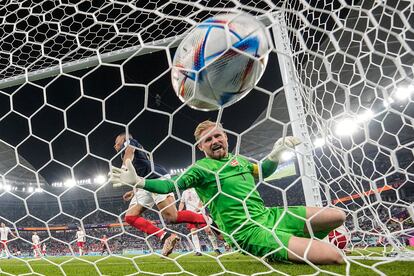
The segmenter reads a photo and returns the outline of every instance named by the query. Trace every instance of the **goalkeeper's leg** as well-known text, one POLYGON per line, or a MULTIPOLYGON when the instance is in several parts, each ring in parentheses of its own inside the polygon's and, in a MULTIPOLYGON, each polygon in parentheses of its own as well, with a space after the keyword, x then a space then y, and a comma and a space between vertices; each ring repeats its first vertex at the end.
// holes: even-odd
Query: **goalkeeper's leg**
MULTIPOLYGON (((265 257, 270 261, 284 261, 288 260, 298 262, 311 262, 315 264, 339 264, 343 263, 343 257, 338 249, 329 243, 318 240, 294 236, 292 233, 297 232, 294 228, 292 232, 286 232, 279 229, 274 232, 261 226, 258 226, 251 229, 247 232, 239 236, 235 237, 241 248, 254 255, 260 257, 265 257)), ((293 222, 296 218, 290 216, 288 223, 293 222)), ((303 227, 303 221, 301 226, 303 227)))
POLYGON ((340 253, 338 249, 332 245, 318 240, 313 239, 303 238, 292 236, 289 241, 288 250, 288 259, 292 261, 301 262, 309 261, 314 264, 341 264, 344 262, 343 257, 340 253))
MULTIPOLYGON (((306 218, 309 222, 313 232, 315 236, 321 239, 325 237, 330 231, 339 227, 344 223, 346 218, 346 214, 342 211, 338 209, 332 208, 308 207, 306 207, 306 218)), ((304 233, 310 233, 310 231, 307 224, 305 224, 304 233)))

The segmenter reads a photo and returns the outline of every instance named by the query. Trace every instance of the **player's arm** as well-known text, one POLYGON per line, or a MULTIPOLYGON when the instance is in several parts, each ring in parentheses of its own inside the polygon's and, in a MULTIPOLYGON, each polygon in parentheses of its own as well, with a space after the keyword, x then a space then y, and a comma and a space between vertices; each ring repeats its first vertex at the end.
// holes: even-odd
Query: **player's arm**
MULTIPOLYGON (((262 162, 261 167, 263 178, 270 176, 276 169, 280 161, 282 155, 285 150, 292 149, 296 146, 302 142, 297 138, 292 136, 286 136, 286 137, 278 139, 275 143, 272 150, 268 155, 266 160, 262 162)), ((259 167, 257 164, 253 164, 253 173, 257 178, 259 175, 259 167)))
MULTIPOLYGON (((17 235, 13 233, 13 232, 10 228, 9 231, 10 235, 14 238, 17 238, 17 235)), ((16 231, 16 233, 17 233, 17 232, 16 231)))
POLYGON ((134 190, 132 190, 127 192, 123 195, 123 197, 124 201, 128 202, 129 201, 133 198, 135 193, 134 190))
POLYGON ((126 168, 126 161, 127 159, 132 160, 134 159, 135 148, 129 145, 127 145, 125 150, 124 152, 122 168, 126 168))
POLYGON ((200 199, 196 210, 194 211, 197 213, 199 212, 203 209, 203 205, 200 199))
POLYGON ((176 191, 176 184, 180 190, 184 190, 188 188, 193 187, 199 182, 200 178, 199 174, 193 170, 190 170, 183 174, 179 178, 167 179, 145 179, 137 175, 136 171, 132 164, 130 159, 126 159, 126 164, 127 170, 125 170, 114 167, 112 169, 110 180, 111 183, 116 184, 121 184, 133 185, 137 187, 137 188, 141 188, 154 193, 167 194, 171 192, 176 191))

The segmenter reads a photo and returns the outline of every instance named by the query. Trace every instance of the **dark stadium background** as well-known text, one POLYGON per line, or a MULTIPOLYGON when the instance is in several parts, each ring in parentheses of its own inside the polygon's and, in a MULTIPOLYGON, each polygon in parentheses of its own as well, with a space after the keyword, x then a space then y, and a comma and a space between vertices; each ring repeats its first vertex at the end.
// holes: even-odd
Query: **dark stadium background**
MULTIPOLYGON (((147 86, 149 90, 140 87, 122 86, 119 67, 101 66, 81 81, 61 75, 57 81, 53 78, 35 82, 46 88, 46 103, 66 110, 67 126, 78 133, 64 129, 64 119, 63 112, 49 106, 43 106, 44 102, 42 91, 37 87, 27 84, 12 96, 14 110, 28 117, 40 108, 42 110, 31 118, 32 130, 34 134, 52 143, 54 158, 71 167, 87 154, 85 138, 78 134, 87 135, 91 153, 109 160, 116 156, 113 148, 115 137, 127 129, 117 124, 128 125, 128 129, 143 145, 146 150, 151 151, 162 142, 164 143, 154 151, 154 160, 169 169, 186 167, 191 164, 191 148, 174 139, 163 140, 168 134, 169 117, 149 110, 154 109, 170 114, 183 105, 174 92, 171 84, 165 50, 131 59, 124 67, 125 82, 133 84, 147 84, 162 74, 161 78, 147 86), (83 86, 84 94, 98 100, 84 97, 71 106, 81 95, 80 82, 83 86), (148 93, 148 109, 143 111, 145 93, 148 93), (99 100, 119 89, 102 104, 99 100), (104 112, 107 119, 118 124, 103 121, 104 112), (52 85, 47 86, 52 79, 52 85), (99 127, 88 133, 98 125, 99 127)), ((224 109, 221 121, 226 128, 237 133, 241 133, 251 126, 256 119, 267 108, 269 97, 265 94, 254 90, 236 104, 224 109)), ((197 124, 205 119, 216 120, 218 112, 202 112, 185 106, 172 116, 172 135, 193 144, 194 140, 193 133, 197 124)), ((1 138, 12 145, 18 145, 29 133, 28 125, 23 117, 13 113, 0 123, 1 138)), ((50 158, 48 145, 36 139, 30 139, 18 146, 18 153, 30 163, 36 170, 42 167, 50 158)), ((108 163, 93 157, 89 157, 74 168, 75 176, 80 179, 109 171, 108 163)), ((277 61, 272 54, 265 74, 258 86, 274 91, 282 86, 280 75, 273 68, 278 68, 277 61)), ((49 183, 70 177, 70 171, 57 163, 52 163, 39 172, 49 183)), ((71 74, 80 78, 91 70, 82 70, 71 74)), ((229 134, 231 149, 235 144, 235 137, 229 134)), ((1 101, 4 111, 8 110, 8 101, 1 101)), ((119 165, 120 158, 115 158, 114 164, 119 165)), ((14 88, 8 88, 7 93, 13 93, 14 88)))

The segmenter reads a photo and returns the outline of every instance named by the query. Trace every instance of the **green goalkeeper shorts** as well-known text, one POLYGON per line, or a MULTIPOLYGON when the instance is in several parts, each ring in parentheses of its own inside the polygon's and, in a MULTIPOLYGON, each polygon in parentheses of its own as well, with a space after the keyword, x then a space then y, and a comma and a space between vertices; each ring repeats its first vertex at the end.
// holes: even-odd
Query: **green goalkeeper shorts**
MULTIPOLYGON (((269 208, 270 212, 265 224, 266 226, 262 227, 256 224, 251 224, 238 234, 237 234, 235 238, 241 248, 254 255, 260 257, 266 256, 269 261, 288 261, 288 252, 287 250, 290 238, 293 236, 300 237, 309 237, 309 234, 305 233, 304 231, 306 215, 306 207, 302 206, 298 206, 296 207, 288 207, 286 213, 286 209, 282 207, 269 208), (274 231, 269 230, 276 224, 276 227, 274 231)), ((314 236, 321 239, 328 235, 329 231, 320 232, 314 233, 314 236)))

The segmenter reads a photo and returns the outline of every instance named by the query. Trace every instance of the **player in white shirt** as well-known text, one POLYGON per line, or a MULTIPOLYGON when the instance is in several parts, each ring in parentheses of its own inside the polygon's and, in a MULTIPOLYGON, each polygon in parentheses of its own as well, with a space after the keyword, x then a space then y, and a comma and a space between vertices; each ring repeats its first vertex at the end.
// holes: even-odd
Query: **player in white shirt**
POLYGON ((6 225, 3 223, 1 223, 0 228, 0 236, 1 244, 0 242, 1 250, 1 255, 2 257, 4 253, 3 253, 4 251, 6 255, 9 259, 11 256, 11 255, 7 245, 8 239, 8 234, 12 235, 15 239, 16 237, 8 226, 7 228, 6 225))
POLYGON ((42 255, 45 256, 46 256, 46 243, 43 243, 42 246, 42 255))
POLYGON ((33 249, 34 255, 35 258, 39 258, 41 257, 40 246, 40 239, 36 232, 34 232, 32 236, 33 249))
MULTIPOLYGON (((188 210, 197 213, 201 213, 205 215, 205 211, 199 198, 194 188, 183 191, 181 200, 179 206, 178 210, 180 211, 184 209, 184 206, 188 210)), ((198 228, 196 224, 187 223, 187 227, 190 231, 192 235, 192 240, 196 252, 196 256, 201 256, 201 249, 200 245, 199 238, 196 231, 198 228)), ((220 256, 221 253, 218 247, 216 237, 208 225, 205 230, 212 245, 215 252, 220 256)))
POLYGON ((79 256, 82 256, 83 254, 84 245, 86 241, 86 235, 84 231, 81 227, 78 227, 78 231, 76 232, 77 244, 77 245, 79 249, 79 256))

